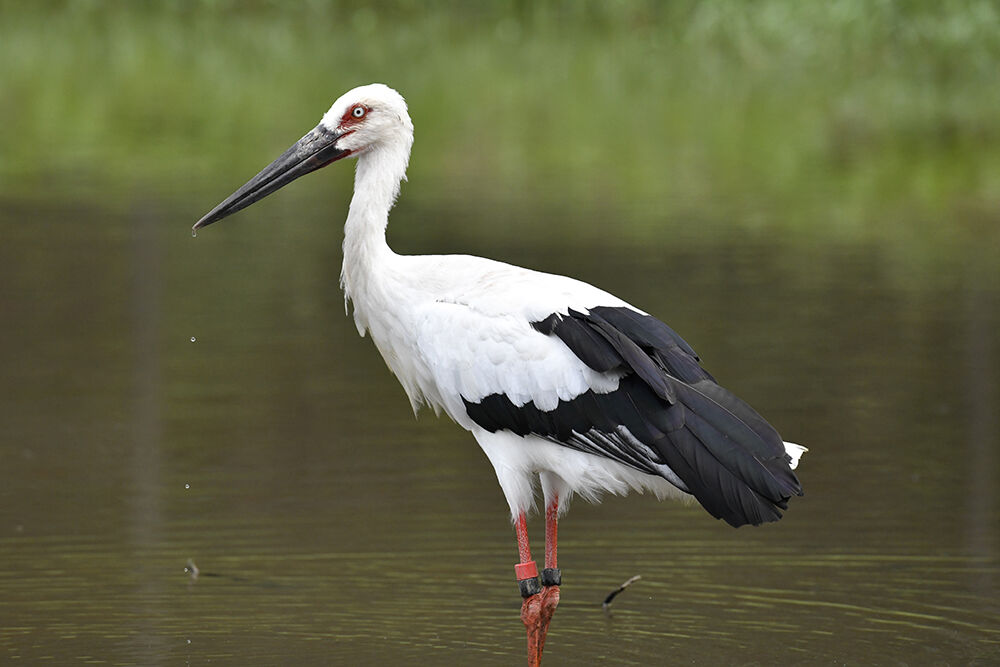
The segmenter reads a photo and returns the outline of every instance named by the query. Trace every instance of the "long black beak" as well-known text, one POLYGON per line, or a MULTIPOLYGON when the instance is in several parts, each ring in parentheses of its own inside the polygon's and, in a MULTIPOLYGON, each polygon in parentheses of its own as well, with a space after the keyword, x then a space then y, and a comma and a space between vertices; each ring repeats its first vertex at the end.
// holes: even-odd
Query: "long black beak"
POLYGON ((338 148, 335 143, 344 135, 330 130, 322 125, 318 125, 250 180, 214 208, 193 226, 194 231, 214 223, 250 205, 276 191, 299 177, 316 170, 349 155, 351 151, 338 148))

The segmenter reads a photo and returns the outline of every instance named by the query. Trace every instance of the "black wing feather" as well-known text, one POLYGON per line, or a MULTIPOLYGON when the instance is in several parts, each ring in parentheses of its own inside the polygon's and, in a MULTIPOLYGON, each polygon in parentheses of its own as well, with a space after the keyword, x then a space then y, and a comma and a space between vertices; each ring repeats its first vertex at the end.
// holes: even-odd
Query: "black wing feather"
POLYGON ((694 350, 672 329, 655 318, 625 307, 598 307, 585 314, 570 309, 566 316, 555 314, 531 325, 542 334, 558 336, 584 364, 599 372, 617 371, 622 374, 617 390, 602 395, 590 390, 545 412, 530 402, 517 407, 505 394, 494 394, 476 402, 464 401, 470 418, 487 431, 507 430, 522 436, 534 434, 576 449, 609 458, 647 473, 660 475, 684 491, 691 493, 711 514, 735 526, 779 520, 791 496, 803 494, 779 434, 753 408, 721 386, 700 365, 694 350))

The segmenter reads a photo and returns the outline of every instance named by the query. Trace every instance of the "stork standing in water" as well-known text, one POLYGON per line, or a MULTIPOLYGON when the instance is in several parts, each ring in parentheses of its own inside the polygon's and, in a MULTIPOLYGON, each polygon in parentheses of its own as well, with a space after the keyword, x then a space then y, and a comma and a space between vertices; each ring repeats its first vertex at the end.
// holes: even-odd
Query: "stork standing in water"
POLYGON ((345 226, 341 283, 361 336, 369 333, 390 369, 401 382, 415 410, 423 404, 442 410, 473 435, 494 467, 513 519, 520 558, 514 569, 523 600, 521 616, 527 631, 529 664, 538 665, 550 620, 558 604, 561 577, 557 562, 557 521, 575 494, 594 502, 604 492, 651 491, 661 498, 696 499, 711 515, 736 527, 779 520, 791 496, 803 494, 793 470, 805 448, 784 441, 758 413, 720 385, 700 365, 694 350, 667 325, 616 297, 581 281, 471 256, 402 256, 391 251, 385 237, 388 215, 404 179, 413 140, 413 128, 403 97, 383 84, 353 88, 335 102, 317 126, 253 178, 196 223, 196 231, 258 201, 301 176, 343 158, 357 157, 355 187, 345 226), (529 549, 526 515, 533 508, 536 480, 540 481, 545 513, 545 563, 540 576, 529 549))

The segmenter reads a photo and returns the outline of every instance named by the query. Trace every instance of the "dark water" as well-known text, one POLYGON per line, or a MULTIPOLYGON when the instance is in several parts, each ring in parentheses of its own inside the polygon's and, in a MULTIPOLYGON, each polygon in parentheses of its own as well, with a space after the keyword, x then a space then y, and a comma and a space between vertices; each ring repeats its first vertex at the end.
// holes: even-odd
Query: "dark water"
MULTIPOLYGON (((277 226, 248 215, 190 238, 186 228, 202 211, 172 209, 153 199, 111 212, 76 204, 7 202, 1 209, 0 282, 0 662, 127 664, 521 664, 524 641, 512 568, 517 556, 504 502, 485 458, 462 430, 426 414, 414 422, 405 397, 369 342, 358 338, 338 292, 340 225, 320 215, 277 226), (196 581, 184 570, 190 558, 201 571, 196 581)), ((461 222, 430 220, 404 205, 393 223, 395 246, 406 252, 468 251, 589 279, 664 318, 695 346, 716 378, 748 399, 789 438, 811 447, 800 470, 806 492, 778 525, 732 530, 696 508, 636 497, 607 499, 600 507, 577 503, 560 527, 563 598, 545 649, 551 664, 995 664, 1000 661, 1000 335, 1000 300, 989 253, 946 252, 926 258, 882 245, 690 232, 646 247, 522 243, 491 247, 473 238, 433 239, 435 224, 460 230, 461 222), (599 603, 612 588, 636 573, 643 577, 604 614, 599 603)), ((270 215, 298 216, 278 203, 270 215)))

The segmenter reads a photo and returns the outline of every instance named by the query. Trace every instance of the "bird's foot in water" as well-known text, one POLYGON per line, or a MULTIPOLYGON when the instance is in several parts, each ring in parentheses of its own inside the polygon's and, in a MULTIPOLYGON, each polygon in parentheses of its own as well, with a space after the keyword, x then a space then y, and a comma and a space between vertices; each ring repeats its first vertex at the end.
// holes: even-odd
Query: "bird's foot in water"
POLYGON ((560 591, 558 586, 549 586, 544 588, 543 592, 540 594, 541 598, 540 621, 538 650, 539 662, 543 650, 550 622, 559 603, 560 597, 560 591))
POLYGON ((527 633, 527 650, 529 667, 539 667, 549 625, 559 603, 560 597, 558 570, 554 570, 554 576, 546 571, 542 577, 543 587, 540 592, 532 592, 523 599, 521 614, 521 618, 527 633))
MULTIPOLYGON (((537 593, 523 599, 521 614, 521 618, 527 633, 527 654, 529 667, 540 667, 542 649, 544 642, 542 614, 543 593, 537 593)), ((547 622, 544 623, 547 629, 547 622)))

